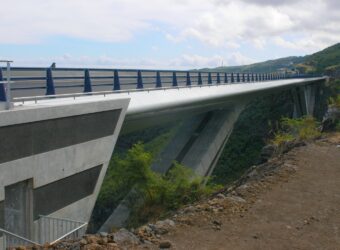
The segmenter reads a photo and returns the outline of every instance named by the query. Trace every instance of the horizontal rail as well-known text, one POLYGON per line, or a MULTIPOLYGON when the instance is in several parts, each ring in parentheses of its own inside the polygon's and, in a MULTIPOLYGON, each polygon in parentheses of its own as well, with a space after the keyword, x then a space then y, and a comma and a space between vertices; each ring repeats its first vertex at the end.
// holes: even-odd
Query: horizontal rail
MULTIPOLYGON (((197 85, 185 86, 169 87, 151 88, 135 89, 121 90, 107 91, 103 91, 84 93, 74 93, 66 94, 50 95, 46 96, 46 95, 41 96, 27 97, 21 97, 13 98, 13 101, 18 102, 33 101, 50 99, 59 98, 63 98, 72 97, 72 98, 88 96, 101 95, 105 95, 126 93, 143 92, 147 92, 163 90, 182 89, 198 88, 207 87, 230 85, 230 83, 228 84, 222 84, 224 83, 217 85, 197 85)), ((237 84, 242 84, 241 82, 237 84)))
POLYGON ((38 246, 41 246, 42 248, 42 245, 38 243, 33 241, 26 238, 13 233, 1 228, 0 227, 0 232, 1 232, 6 235, 13 236, 11 237, 17 238, 28 243, 38 246))

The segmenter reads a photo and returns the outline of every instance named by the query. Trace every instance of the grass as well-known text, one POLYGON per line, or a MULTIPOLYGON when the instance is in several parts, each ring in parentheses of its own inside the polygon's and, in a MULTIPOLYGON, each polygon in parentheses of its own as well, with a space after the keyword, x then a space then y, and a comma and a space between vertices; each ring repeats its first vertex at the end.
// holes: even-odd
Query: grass
POLYGON ((321 136, 321 133, 319 128, 320 124, 316 120, 314 117, 309 116, 305 116, 305 117, 293 119, 289 118, 282 118, 280 124, 281 129, 275 134, 272 143, 276 145, 280 145, 286 142, 289 142, 295 140, 299 141, 312 140, 317 138, 321 136))

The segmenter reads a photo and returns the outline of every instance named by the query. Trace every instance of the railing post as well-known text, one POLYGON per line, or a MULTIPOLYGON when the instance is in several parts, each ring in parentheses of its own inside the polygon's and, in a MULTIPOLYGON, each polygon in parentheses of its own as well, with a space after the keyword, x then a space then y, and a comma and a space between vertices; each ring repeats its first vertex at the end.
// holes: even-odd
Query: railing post
POLYGON ((156 88, 161 88, 162 86, 160 73, 161 72, 157 71, 156 76, 156 88))
POLYGON ((211 72, 209 72, 208 75, 208 84, 211 85, 212 83, 212 79, 211 72))
POLYGON ((218 71, 217 76, 217 84, 220 84, 221 82, 220 77, 220 73, 218 71))
POLYGON ((255 76, 255 81, 258 82, 258 73, 256 73, 255 76))
POLYGON ((52 69, 50 68, 49 67, 46 71, 46 95, 55 95, 55 89, 52 73, 52 69))
POLYGON ((137 77, 137 89, 143 89, 143 85, 142 74, 140 70, 138 70, 137 77))
POLYGON ((172 86, 175 87, 177 87, 178 86, 176 72, 173 72, 172 86))
POLYGON ((237 73, 237 82, 240 82, 240 75, 241 74, 237 73))
POLYGON ((231 73, 231 83, 234 83, 234 73, 231 73))
POLYGON ((186 80, 186 84, 187 86, 191 86, 191 83, 190 74, 191 73, 187 72, 186 80))
POLYGON ((254 82, 254 73, 251 73, 251 81, 254 82))
MULTIPOLYGON (((6 102, 7 98, 6 100, 6 93, 4 83, 0 83, 0 101, 2 102, 6 102)), ((0 68, 0 82, 4 81, 3 80, 3 77, 2 68, 0 68)))
POLYGON ((203 83, 201 73, 200 71, 198 74, 198 85, 202 85, 203 83))
POLYGON ((113 90, 120 90, 121 88, 120 86, 120 82, 118 70, 114 70, 114 78, 113 76, 114 80, 113 78, 114 81, 113 86, 113 90))
POLYGON ((228 74, 226 72, 224 75, 224 83, 228 83, 228 74))
POLYGON ((245 82, 245 73, 242 73, 242 81, 245 82))
POLYGON ((85 93, 90 92, 92 92, 92 88, 90 74, 88 69, 85 69, 84 74, 84 91, 85 93))

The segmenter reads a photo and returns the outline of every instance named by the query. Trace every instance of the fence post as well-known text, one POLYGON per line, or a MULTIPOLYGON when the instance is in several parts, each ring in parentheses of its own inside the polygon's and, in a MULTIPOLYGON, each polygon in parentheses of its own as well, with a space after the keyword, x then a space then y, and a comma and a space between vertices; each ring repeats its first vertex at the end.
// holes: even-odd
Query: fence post
POLYGON ((85 93, 90 92, 92 92, 92 88, 90 74, 88 69, 85 69, 84 74, 84 91, 85 93))
POLYGON ((245 73, 242 73, 242 81, 245 82, 245 73))
POLYGON ((114 79, 113 79, 114 81, 113 86, 113 90, 119 90, 121 89, 120 84, 120 82, 118 70, 114 70, 114 79))
POLYGON ((46 71, 46 95, 55 95, 55 89, 52 73, 52 69, 50 68, 49 67, 46 71))
POLYGON ((250 75, 251 74, 247 73, 247 82, 250 82, 250 75))
MULTIPOLYGON (((0 83, 0 101, 2 102, 6 102, 6 95, 4 83, 0 83)), ((0 68, 0 82, 4 81, 3 80, 3 77, 2 68, 0 68)))
POLYGON ((254 73, 251 73, 251 81, 254 82, 254 73))
POLYGON ((218 71, 217 76, 217 84, 220 84, 221 82, 220 77, 220 73, 218 71))
POLYGON ((209 72, 208 75, 208 83, 209 85, 212 84, 212 79, 211 72, 209 72))
POLYGON ((177 87, 178 86, 176 72, 173 72, 172 86, 175 87, 177 87))
POLYGON ((234 73, 231 73, 231 81, 233 84, 234 80, 234 73))
POLYGON ((187 72, 186 80, 186 84, 187 86, 191 86, 191 83, 190 74, 191 73, 187 72))
POLYGON ((198 85, 202 85, 203 84, 202 79, 201 72, 199 72, 198 75, 198 85))
POLYGON ((228 76, 226 72, 224 75, 224 83, 228 83, 228 76))
POLYGON ((143 89, 143 85, 142 74, 140 70, 138 70, 137 77, 137 89, 143 89))
POLYGON ((161 72, 157 71, 156 76, 156 88, 161 88, 162 86, 160 73, 161 72))
POLYGON ((237 73, 237 82, 240 82, 240 75, 241 74, 237 73))

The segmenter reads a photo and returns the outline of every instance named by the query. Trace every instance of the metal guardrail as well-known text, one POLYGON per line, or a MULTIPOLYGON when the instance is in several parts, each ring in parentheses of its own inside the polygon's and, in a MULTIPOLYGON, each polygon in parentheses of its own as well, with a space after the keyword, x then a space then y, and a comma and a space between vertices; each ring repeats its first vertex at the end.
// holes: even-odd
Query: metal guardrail
MULTIPOLYGON (((242 83, 270 81, 283 79, 315 77, 317 75, 288 74, 284 73, 226 73, 214 71, 201 71, 195 70, 191 71, 155 70, 121 69, 99 69, 93 68, 89 69, 75 68, 39 68, 11 67, 11 79, 14 83, 11 89, 16 101, 24 101, 29 100, 21 97, 29 97, 36 96, 39 100, 43 94, 50 97, 55 97, 63 95, 63 93, 77 93, 81 92, 86 93, 97 94, 101 92, 100 94, 130 92, 134 89, 138 91, 143 90, 150 91, 153 89, 163 89, 212 85, 242 83)), ((2 70, 6 68, 0 68, 0 81, 4 81, 4 77, 2 70)), ((1 101, 1 84, 0 82, 0 101, 1 101)))
POLYGON ((73 240, 81 238, 86 232, 87 223, 72 220, 56 218, 47 216, 40 216, 39 220, 35 222, 34 226, 33 235, 32 239, 28 239, 19 235, 0 228, 0 233, 2 233, 2 238, 0 234, 0 242, 2 241, 2 244, 0 243, 0 250, 5 250, 10 249, 21 246, 36 246, 40 247, 48 245, 52 246, 63 240, 73 240))

